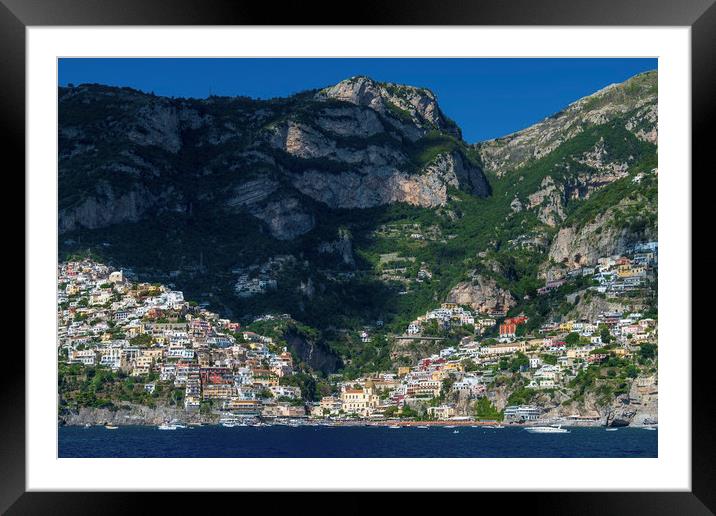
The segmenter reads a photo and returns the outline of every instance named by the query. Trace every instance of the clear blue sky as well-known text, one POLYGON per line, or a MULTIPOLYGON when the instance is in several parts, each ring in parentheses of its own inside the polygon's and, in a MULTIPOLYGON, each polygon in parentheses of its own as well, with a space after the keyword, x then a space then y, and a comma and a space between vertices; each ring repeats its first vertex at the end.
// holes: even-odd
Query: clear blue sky
POLYGON ((59 85, 90 83, 125 86, 165 96, 205 98, 210 94, 231 96, 240 95, 261 98, 284 96, 304 90, 325 87, 353 75, 367 75, 377 80, 428 87, 435 93, 444 112, 458 123, 467 142, 474 142, 505 135, 528 126, 563 108, 568 104, 609 84, 623 81, 639 72, 657 69, 657 59, 562 59, 477 58, 473 59, 362 58, 320 59, 297 58, 289 59, 265 58, 246 59, 110 58, 62 58, 59 63, 59 85))

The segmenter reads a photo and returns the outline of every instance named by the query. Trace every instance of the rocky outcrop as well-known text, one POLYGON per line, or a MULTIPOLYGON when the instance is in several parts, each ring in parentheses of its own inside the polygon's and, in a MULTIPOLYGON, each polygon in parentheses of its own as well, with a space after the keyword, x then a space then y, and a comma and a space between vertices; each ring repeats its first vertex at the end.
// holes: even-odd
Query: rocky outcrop
POLYGON ((351 268, 355 266, 355 258, 353 254, 352 242, 348 231, 342 229, 339 232, 338 239, 331 242, 323 242, 318 245, 318 252, 320 253, 337 255, 341 260, 343 264, 351 268))
POLYGON ((641 240, 646 240, 656 237, 656 228, 647 228, 645 233, 635 234, 630 232, 628 228, 621 228, 613 223, 613 212, 602 212, 594 219, 580 228, 572 226, 561 228, 555 236, 550 247, 549 254, 550 261, 572 268, 595 265, 598 258, 622 253, 631 245, 641 240))
POLYGON ((388 116, 389 121, 408 138, 415 140, 433 128, 449 132, 459 137, 459 130, 445 118, 438 106, 436 96, 428 89, 389 83, 380 83, 364 76, 356 76, 317 92, 316 97, 320 99, 328 98, 368 107, 384 116, 388 116), (405 124, 400 121, 409 120, 412 124, 405 124), (413 124, 416 128, 409 128, 413 124))
POLYGON ((462 282, 457 284, 450 292, 447 297, 447 301, 450 302, 469 306, 473 309, 481 313, 488 313, 498 310, 506 310, 516 305, 516 301, 510 292, 499 287, 493 279, 485 277, 481 275, 475 275, 471 282, 462 282))
POLYGON ((596 320, 601 314, 611 312, 619 312, 630 311, 630 305, 624 302, 621 302, 615 299, 609 299, 596 294, 585 294, 585 292, 581 292, 574 308, 562 319, 567 320, 596 320))
POLYGON ((564 201, 564 189, 562 185, 556 185, 551 176, 546 176, 543 180, 538 191, 528 196, 528 209, 538 209, 538 219, 547 225, 553 227, 561 223, 565 216, 563 207, 564 201))
POLYGON ((284 336, 288 345, 289 349, 299 357, 301 361, 307 364, 313 369, 328 374, 335 372, 338 368, 342 366, 342 362, 338 356, 323 343, 303 335, 300 331, 290 328, 285 331, 284 336))
POLYGON ((658 381, 654 375, 649 377, 639 377, 634 380, 627 395, 619 396, 610 407, 606 408, 606 425, 611 426, 640 426, 658 424, 658 381))
POLYGON ((140 186, 119 194, 106 182, 98 183, 96 195, 86 197, 77 205, 59 209, 59 233, 63 233, 81 228, 94 229, 117 223, 138 222, 150 212, 160 207, 175 209, 181 200, 176 198, 171 188, 167 189, 162 195, 155 195, 145 188, 140 186), (175 203, 175 207, 171 208, 171 203, 175 203))
POLYGON ((254 180, 245 182, 235 187, 232 195, 226 200, 227 207, 236 208, 240 208, 254 205, 267 199, 271 194, 277 190, 279 186, 278 182, 268 178, 261 178, 254 180))
POLYGON ((179 119, 177 109, 165 102, 155 102, 137 109, 134 127, 129 131, 128 136, 132 142, 145 146, 157 146, 173 153, 177 153, 181 146, 179 119))
POLYGON ((317 125, 322 129, 336 134, 340 136, 352 136, 366 138, 384 132, 386 129, 380 120, 379 116, 372 109, 336 108, 325 108, 320 112, 320 116, 317 120, 317 125))
POLYGON ((159 405, 155 407, 126 403, 115 409, 82 407, 77 411, 63 411, 58 418, 59 424, 72 426, 97 425, 109 424, 114 425, 159 425, 168 420, 176 419, 186 423, 217 423, 218 415, 214 414, 200 414, 196 412, 186 412, 183 406, 171 406, 159 405))
POLYGON ((271 145, 275 148, 280 149, 293 156, 304 159, 330 159, 348 166, 357 165, 366 167, 399 166, 407 161, 406 156, 394 146, 382 145, 369 145, 364 148, 358 149, 340 145, 338 141, 329 138, 321 132, 305 124, 293 121, 288 121, 271 129, 268 138, 271 145))
POLYGON ((448 187, 466 187, 473 195, 486 196, 489 192, 489 185, 480 170, 467 164, 458 153, 440 154, 419 174, 411 174, 392 167, 382 166, 362 167, 357 170, 336 173, 311 170, 292 176, 292 184, 302 193, 333 208, 366 208, 399 202, 425 207, 437 207, 445 204, 448 197, 448 187))
POLYGON ((310 231, 315 225, 315 219, 312 213, 307 212, 298 199, 291 197, 270 202, 251 209, 250 213, 266 224, 272 236, 280 240, 291 240, 310 231))

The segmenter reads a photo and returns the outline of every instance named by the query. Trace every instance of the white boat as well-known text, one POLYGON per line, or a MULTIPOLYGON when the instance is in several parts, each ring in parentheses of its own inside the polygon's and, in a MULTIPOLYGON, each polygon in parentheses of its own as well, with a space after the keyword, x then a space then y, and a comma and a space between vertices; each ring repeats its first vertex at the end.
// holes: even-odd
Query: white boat
POLYGON ((166 422, 164 423, 163 423, 158 426, 158 430, 176 430, 177 428, 177 426, 171 423, 167 422, 166 422))
POLYGON ((485 425, 484 428, 491 429, 501 429, 506 428, 502 425, 485 425))
POLYGON ((444 426, 444 428, 449 429, 453 429, 457 427, 454 425, 446 425, 448 426, 444 426))
POLYGON ((459 430, 455 430, 454 429, 453 434, 459 434, 459 430))
POLYGON ((642 428, 645 430, 656 431, 657 429, 657 427, 655 426, 643 426, 642 428))
POLYGON ((619 429, 614 427, 609 427, 605 429, 607 430, 605 431, 616 431, 619 429))
POLYGON ((420 425, 415 428, 423 429, 427 429, 430 427, 426 425, 420 425))
POLYGON ((570 431, 566 429, 561 428, 561 424, 557 426, 541 426, 529 427, 525 428, 526 431, 532 433, 570 433, 570 431))
POLYGON ((171 424, 176 428, 181 429, 187 428, 187 426, 180 421, 176 419, 172 419, 174 420, 171 420, 171 424))
POLYGON ((103 426, 109 430, 114 430, 118 428, 117 426, 107 424, 103 426))
POLYGON ((84 426, 85 430, 87 428, 91 428, 91 425, 88 423, 87 422, 84 426))
POLYGON ((238 426, 240 426, 241 421, 238 417, 233 414, 228 414, 221 417, 219 421, 219 424, 224 427, 231 428, 238 426))
POLYGON ((401 427, 398 425, 391 425, 387 428, 393 429, 397 429, 401 427))

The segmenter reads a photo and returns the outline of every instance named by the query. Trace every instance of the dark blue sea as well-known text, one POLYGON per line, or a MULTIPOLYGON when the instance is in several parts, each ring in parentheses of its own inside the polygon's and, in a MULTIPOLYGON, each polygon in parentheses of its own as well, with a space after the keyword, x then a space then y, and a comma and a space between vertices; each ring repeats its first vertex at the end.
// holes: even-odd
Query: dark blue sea
POLYGON ((395 429, 384 427, 293 427, 283 426, 226 428, 221 426, 206 426, 166 431, 144 426, 122 427, 112 431, 98 426, 89 428, 59 427, 59 457, 125 457, 133 458, 146 457, 161 458, 182 457, 205 458, 403 458, 457 457, 478 458, 534 457, 587 458, 610 457, 614 458, 657 457, 658 432, 635 428, 623 428, 609 433, 603 428, 572 428, 569 434, 531 434, 520 428, 491 429, 462 427, 457 434, 451 429, 436 427, 425 429, 410 427, 395 429))

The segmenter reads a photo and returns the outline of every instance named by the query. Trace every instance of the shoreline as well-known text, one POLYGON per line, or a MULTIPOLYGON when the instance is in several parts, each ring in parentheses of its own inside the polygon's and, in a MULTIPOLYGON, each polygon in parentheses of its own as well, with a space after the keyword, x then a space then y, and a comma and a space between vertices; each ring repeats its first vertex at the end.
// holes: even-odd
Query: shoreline
MULTIPOLYGON (((506 428, 527 428, 535 426, 555 426, 559 425, 566 428, 610 428, 601 421, 591 422, 568 421, 536 421, 521 423, 500 422, 492 421, 449 420, 427 421, 390 421, 352 420, 348 421, 336 420, 315 420, 289 419, 287 420, 261 420, 259 424, 250 424, 244 425, 258 428, 270 426, 312 427, 417 427, 423 426, 432 427, 484 427, 493 428, 499 426, 506 428)), ((130 424, 114 422, 112 426, 123 427, 155 427, 158 425, 148 422, 134 422, 130 424)), ((185 423, 188 428, 195 427, 218 427, 223 425, 218 422, 191 422, 185 423)), ((612 428, 633 428, 658 427, 658 423, 650 425, 632 425, 618 426, 612 428)), ((86 428, 86 425, 78 424, 69 424, 58 421, 58 427, 86 428)), ((89 427, 106 427, 107 423, 102 422, 89 424, 89 427)))

